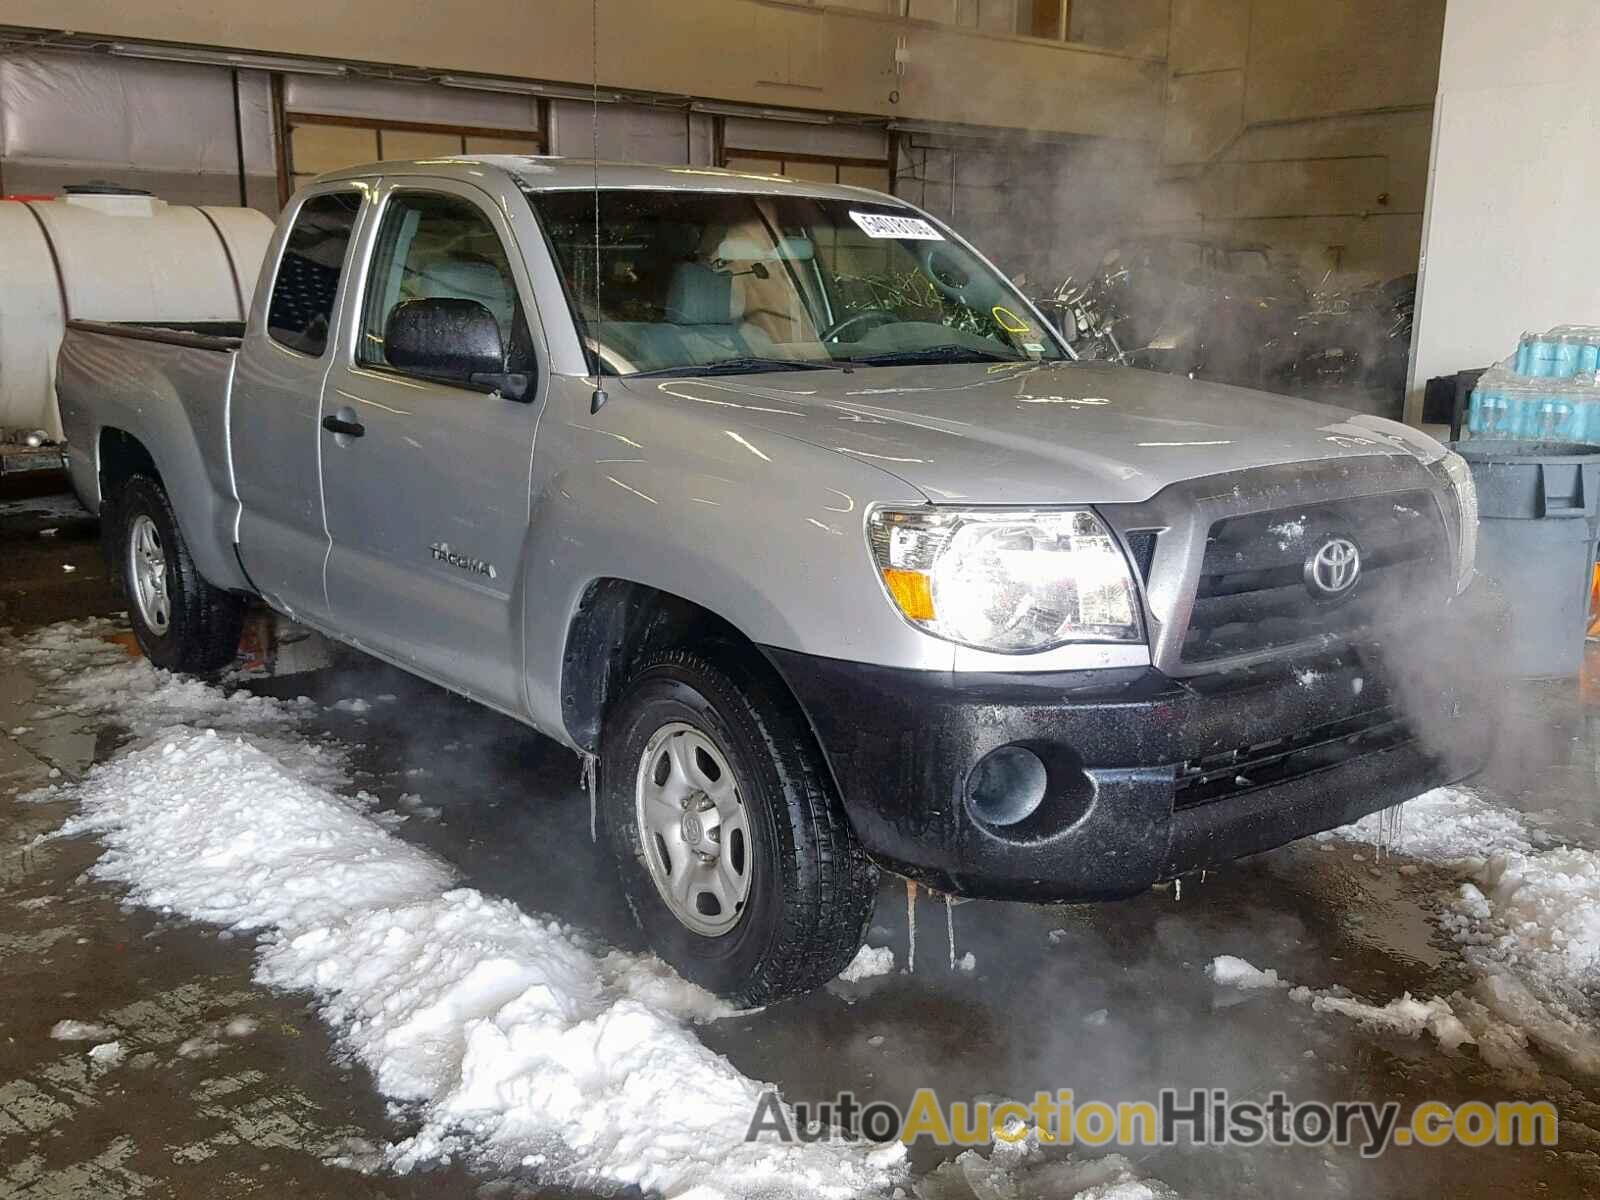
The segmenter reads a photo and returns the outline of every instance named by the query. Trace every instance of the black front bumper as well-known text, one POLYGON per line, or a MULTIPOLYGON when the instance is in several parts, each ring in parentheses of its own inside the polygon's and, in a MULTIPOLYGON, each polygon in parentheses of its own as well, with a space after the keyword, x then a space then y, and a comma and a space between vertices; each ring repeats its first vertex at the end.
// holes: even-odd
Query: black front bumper
POLYGON ((1467 688, 1390 687, 1376 652, 1353 647, 1319 657, 1199 679, 1177 680, 1149 668, 1044 674, 958 674, 877 667, 768 649, 815 729, 857 833, 870 854, 884 866, 950 893, 991 898, 1061 901, 1119 897, 1193 870, 1222 863, 1340 825, 1476 772, 1489 745, 1492 721, 1467 688), (1045 798, 1032 817, 1001 827, 978 818, 967 801, 968 781, 980 759, 998 747, 1019 743, 1037 753, 1048 769, 1045 798), (1420 740, 1415 728, 1448 735, 1420 740))

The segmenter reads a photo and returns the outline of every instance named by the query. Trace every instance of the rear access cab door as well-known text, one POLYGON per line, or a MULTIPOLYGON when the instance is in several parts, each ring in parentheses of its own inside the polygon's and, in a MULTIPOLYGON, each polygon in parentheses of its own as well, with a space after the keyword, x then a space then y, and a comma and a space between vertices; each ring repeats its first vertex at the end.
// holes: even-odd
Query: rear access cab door
POLYGON ((229 415, 235 486, 240 509, 237 537, 240 559, 251 581, 273 608, 314 623, 325 623, 329 614, 322 574, 330 542, 323 516, 318 425, 324 383, 335 355, 334 332, 338 327, 369 184, 349 181, 317 186, 286 210, 263 269, 253 310, 263 318, 250 321, 239 353, 229 415))
POLYGON ((535 430, 549 378, 548 356, 523 251, 506 216, 488 193, 466 182, 422 177, 385 177, 376 192, 356 260, 363 264, 342 314, 339 351, 323 389, 320 419, 311 423, 321 443, 321 487, 329 540, 326 587, 333 623, 346 637, 505 710, 525 709, 521 636, 523 564, 535 430), (407 303, 430 300, 467 301, 487 309, 499 328, 507 370, 529 377, 525 394, 514 399, 495 387, 389 361, 384 341, 391 316, 407 303))

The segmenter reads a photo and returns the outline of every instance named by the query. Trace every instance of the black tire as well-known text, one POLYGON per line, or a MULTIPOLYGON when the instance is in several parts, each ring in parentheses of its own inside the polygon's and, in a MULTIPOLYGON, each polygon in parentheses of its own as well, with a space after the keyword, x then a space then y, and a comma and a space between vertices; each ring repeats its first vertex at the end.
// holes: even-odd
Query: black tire
POLYGON ((739 1006, 763 1006, 811 991, 837 976, 859 951, 876 896, 878 873, 857 842, 809 728, 783 687, 733 648, 717 647, 706 653, 680 649, 653 653, 635 672, 606 719, 600 766, 601 813, 631 911, 654 950, 686 978, 739 1006), (717 936, 704 936, 681 922, 664 900, 645 862, 635 795, 641 763, 652 736, 671 723, 685 723, 709 737, 729 761, 743 802, 752 843, 749 894, 735 927, 717 936))
POLYGON ((113 568, 122 580, 127 597, 130 623, 141 650, 154 665, 170 671, 202 675, 216 672, 234 661, 238 651, 245 604, 241 597, 213 586, 199 574, 179 529, 173 508, 161 483, 151 478, 136 474, 114 495, 109 518, 115 533, 109 543, 114 549, 113 568), (133 531, 144 517, 156 527, 165 561, 164 575, 170 612, 165 631, 154 628, 141 609, 131 569, 133 531))

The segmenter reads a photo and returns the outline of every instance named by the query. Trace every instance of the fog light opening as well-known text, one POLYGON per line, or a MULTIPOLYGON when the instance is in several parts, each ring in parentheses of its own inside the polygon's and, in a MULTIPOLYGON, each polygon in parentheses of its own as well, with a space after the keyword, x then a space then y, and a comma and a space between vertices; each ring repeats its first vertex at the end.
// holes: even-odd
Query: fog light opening
POLYGON ((1022 745, 1008 745, 997 748, 981 759, 969 776, 967 788, 967 803, 974 817, 987 824, 1002 827, 1019 824, 1035 813, 1045 799, 1048 785, 1048 771, 1038 755, 1022 745))

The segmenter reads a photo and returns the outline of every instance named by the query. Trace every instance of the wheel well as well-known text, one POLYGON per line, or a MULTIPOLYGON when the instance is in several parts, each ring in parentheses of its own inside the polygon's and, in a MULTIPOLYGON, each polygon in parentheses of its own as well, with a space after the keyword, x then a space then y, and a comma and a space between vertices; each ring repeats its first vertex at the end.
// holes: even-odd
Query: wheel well
POLYGON ((568 632, 562 670, 562 710, 567 731, 583 749, 596 753, 607 709, 642 655, 666 649, 721 642, 747 651, 752 661, 777 675, 757 646, 731 624, 706 608, 665 591, 624 579, 607 578, 594 581, 585 592, 568 632))
POLYGON ((99 450, 99 472, 102 504, 135 475, 147 475, 159 481, 160 475, 153 459, 144 445, 131 435, 120 429, 108 428, 101 431, 99 450))

